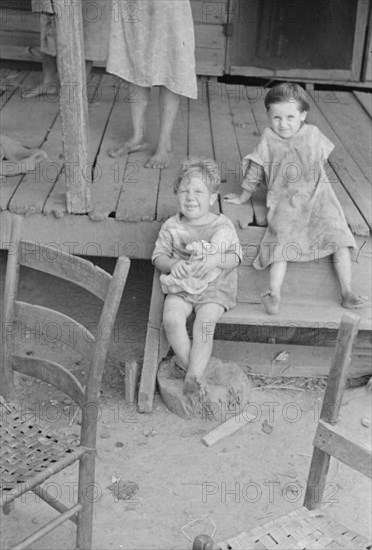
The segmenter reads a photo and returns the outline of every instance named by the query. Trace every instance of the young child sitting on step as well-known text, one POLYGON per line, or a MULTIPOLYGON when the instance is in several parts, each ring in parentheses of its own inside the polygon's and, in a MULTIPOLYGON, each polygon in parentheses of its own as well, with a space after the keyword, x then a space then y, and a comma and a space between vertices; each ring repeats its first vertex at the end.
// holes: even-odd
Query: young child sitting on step
POLYGON ((223 200, 236 204, 246 203, 262 181, 267 185, 268 227, 261 243, 259 252, 253 263, 255 268, 263 269, 269 266, 269 289, 261 295, 265 308, 269 314, 279 314, 281 290, 289 259, 288 247, 294 244, 301 255, 295 261, 309 261, 331 255, 342 295, 341 306, 350 309, 359 308, 366 304, 367 298, 355 294, 351 288, 351 262, 350 251, 356 250, 356 242, 347 224, 344 213, 325 172, 325 164, 334 147, 333 143, 315 126, 305 122, 310 107, 305 91, 301 86, 291 83, 282 83, 273 87, 265 97, 265 101, 270 127, 265 129, 255 150, 243 159, 243 190, 240 196, 232 193, 225 196, 223 200))
POLYGON ((183 163, 173 189, 177 195, 179 212, 164 223, 159 234, 152 257, 153 264, 164 274, 171 274, 173 283, 178 280, 179 286, 175 293, 168 293, 164 304, 163 321, 168 340, 176 355, 180 366, 187 371, 184 388, 184 393, 194 393, 203 389, 202 376, 211 356, 215 326, 224 311, 235 307, 237 287, 237 268, 241 259, 241 251, 239 241, 233 223, 226 217, 210 210, 217 198, 217 193, 220 183, 220 173, 214 160, 192 159, 183 163), (182 281, 190 280, 190 274, 192 279, 198 279, 205 288, 200 292, 188 292, 182 281), (189 260, 195 248, 189 244, 202 242, 211 243, 210 250, 189 260), (185 323, 192 312, 195 311, 192 342, 190 342, 185 323))

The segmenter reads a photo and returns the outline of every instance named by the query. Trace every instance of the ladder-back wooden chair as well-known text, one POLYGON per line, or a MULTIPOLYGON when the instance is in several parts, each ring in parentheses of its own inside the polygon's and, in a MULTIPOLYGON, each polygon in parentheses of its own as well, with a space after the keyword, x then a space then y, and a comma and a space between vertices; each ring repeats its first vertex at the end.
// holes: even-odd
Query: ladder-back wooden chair
POLYGON ((339 413, 347 379, 347 369, 350 364, 353 345, 356 338, 360 317, 346 313, 342 318, 338 334, 337 342, 330 369, 319 421, 313 444, 314 446, 303 507, 248 531, 243 532, 215 545, 208 535, 200 535, 194 539, 193 550, 276 549, 299 549, 308 550, 312 549, 341 548, 351 550, 372 548, 370 541, 333 520, 319 509, 321 505, 331 456, 367 476, 371 478, 371 450, 359 443, 345 427, 339 417, 339 413))
POLYGON ((22 218, 17 216, 13 220, 6 272, 1 360, 1 451, 1 502, 5 513, 9 513, 14 505, 14 500, 31 490, 60 513, 57 517, 13 547, 19 550, 27 547, 69 519, 77 525, 76 547, 82 550, 91 548, 92 540, 93 504, 95 497, 95 469, 96 437, 100 386, 112 330, 130 266, 129 258, 123 257, 118 258, 113 276, 86 260, 39 244, 21 240, 22 218), (20 266, 26 266, 53 275, 82 287, 101 300, 103 304, 96 337, 77 321, 55 310, 17 300, 20 266), (50 430, 43 418, 25 413, 16 399, 14 384, 14 371, 45 382, 59 389, 79 406, 82 412, 80 436, 58 434, 56 430, 50 430), (47 479, 78 461, 79 465, 77 503, 68 508, 41 486, 47 479), (58 361, 47 358, 48 346, 44 345, 39 357, 34 350, 30 352, 30 339, 22 338, 18 341, 15 336, 20 326, 24 332, 28 327, 31 331, 48 325, 58 327, 55 337, 58 341, 58 361), (67 349, 78 353, 89 365, 84 386, 62 362, 67 349))

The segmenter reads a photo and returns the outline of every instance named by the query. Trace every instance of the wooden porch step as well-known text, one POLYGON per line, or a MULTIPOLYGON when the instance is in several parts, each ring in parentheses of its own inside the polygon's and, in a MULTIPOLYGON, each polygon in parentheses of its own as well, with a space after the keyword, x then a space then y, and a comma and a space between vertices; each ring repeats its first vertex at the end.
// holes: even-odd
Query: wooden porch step
MULTIPOLYGON (((333 266, 328 262, 309 262, 290 265, 283 291, 283 298, 280 315, 271 316, 267 314, 261 302, 260 292, 267 288, 267 270, 259 271, 252 267, 252 258, 245 254, 242 265, 238 269, 238 294, 236 307, 222 315, 219 324, 250 325, 266 327, 310 328, 322 331, 337 330, 345 310, 339 303, 338 284, 333 272, 333 266)), ((139 394, 139 409, 143 412, 150 412, 152 408, 157 368, 160 360, 165 356, 168 348, 164 331, 161 321, 164 297, 159 284, 159 272, 155 269, 149 316, 149 320, 139 394)), ((354 285, 358 293, 370 296, 371 264, 371 240, 361 243, 357 261, 353 263, 354 285)), ((298 362, 300 346, 290 347, 296 364, 300 369, 302 377, 319 376, 319 369, 314 371, 306 365, 307 358, 314 355, 314 351, 307 349, 303 356, 305 363, 298 362)), ((355 368, 358 376, 372 374, 370 341, 359 354, 361 358, 355 368)), ((370 333, 372 328, 371 304, 357 312, 361 316, 360 330, 370 333)), ((262 356, 262 363, 254 363, 258 368, 258 373, 266 374, 271 370, 272 362, 267 356, 276 350, 261 347, 261 352, 265 351, 266 357, 262 356)), ((321 363, 321 371, 324 376, 327 372, 327 348, 322 347, 324 359, 321 363)), ((315 359, 323 355, 322 352, 317 352, 315 359)))

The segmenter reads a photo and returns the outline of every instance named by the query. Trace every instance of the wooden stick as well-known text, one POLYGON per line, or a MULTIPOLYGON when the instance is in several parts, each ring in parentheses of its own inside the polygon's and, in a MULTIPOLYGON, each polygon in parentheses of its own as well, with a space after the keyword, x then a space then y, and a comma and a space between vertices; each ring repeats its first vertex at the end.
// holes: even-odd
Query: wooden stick
POLYGON ((125 363, 125 401, 128 403, 134 403, 136 399, 136 394, 139 376, 139 367, 137 362, 133 360, 125 363))
POLYGON ((233 417, 227 421, 221 424, 214 429, 202 438, 202 442, 207 446, 210 447, 214 445, 226 437, 234 433, 242 428, 247 424, 252 422, 256 420, 258 416, 244 412, 233 417))

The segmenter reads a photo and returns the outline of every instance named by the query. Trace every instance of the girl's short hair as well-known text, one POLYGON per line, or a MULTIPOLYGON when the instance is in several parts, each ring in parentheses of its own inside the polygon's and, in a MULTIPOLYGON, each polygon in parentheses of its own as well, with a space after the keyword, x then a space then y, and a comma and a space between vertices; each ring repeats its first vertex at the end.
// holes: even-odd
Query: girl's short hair
POLYGON ((305 90, 299 85, 295 83, 286 82, 276 85, 270 89, 266 96, 264 101, 267 112, 269 109, 271 104, 286 102, 295 102, 299 104, 300 108, 300 112, 309 111, 310 109, 310 105, 305 90))
POLYGON ((182 180, 185 178, 189 178, 195 173, 199 175, 211 194, 216 193, 221 183, 221 178, 219 169, 217 164, 213 159, 195 158, 190 158, 182 162, 178 175, 174 183, 174 193, 177 194, 179 188, 182 180))

